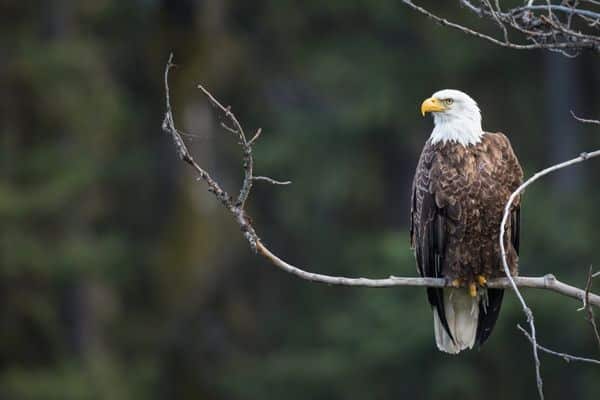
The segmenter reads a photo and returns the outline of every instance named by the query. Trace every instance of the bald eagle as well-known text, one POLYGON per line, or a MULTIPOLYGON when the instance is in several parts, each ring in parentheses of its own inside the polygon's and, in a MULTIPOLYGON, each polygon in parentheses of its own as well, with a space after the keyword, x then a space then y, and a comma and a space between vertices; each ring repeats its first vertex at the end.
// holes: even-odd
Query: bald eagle
MULTIPOLYGON (((504 207, 511 194, 522 182, 522 169, 507 137, 501 133, 491 133, 482 131, 480 110, 476 102, 462 91, 446 89, 437 92, 423 102, 421 108, 423 116, 428 112, 433 114, 434 128, 424 147, 417 166, 412 189, 410 236, 419 274, 424 277, 446 278, 452 284, 450 288, 427 288, 427 298, 433 309, 435 341, 439 350, 452 354, 481 345, 488 339, 498 317, 504 290, 486 288, 487 279, 504 276, 500 256, 499 229, 504 207)), ((505 233, 508 264, 513 275, 517 275, 518 267, 520 198, 513 205, 505 233)))

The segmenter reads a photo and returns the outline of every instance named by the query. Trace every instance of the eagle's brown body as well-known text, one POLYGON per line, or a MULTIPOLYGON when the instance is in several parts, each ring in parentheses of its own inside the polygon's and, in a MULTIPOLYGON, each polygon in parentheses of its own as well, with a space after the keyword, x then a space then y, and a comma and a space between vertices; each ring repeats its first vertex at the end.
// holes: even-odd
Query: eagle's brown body
MULTIPOLYGON (((477 144, 464 145, 453 142, 440 142, 433 144, 429 138, 420 156, 413 184, 411 215, 411 243, 416 255, 418 270, 423 277, 442 277, 452 280, 458 280, 464 286, 477 282, 478 276, 492 278, 504 275, 500 257, 499 228, 505 205, 511 194, 522 182, 522 170, 507 138, 502 133, 485 133, 477 144)), ((502 290, 487 289, 487 295, 479 301, 479 313, 476 342, 482 344, 487 338, 497 318, 502 298, 502 290)), ((512 208, 506 231, 507 245, 507 259, 512 273, 517 274, 519 238, 519 198, 512 208)), ((444 297, 442 289, 428 288, 429 301, 438 313, 442 324, 452 339, 444 309, 444 297)))

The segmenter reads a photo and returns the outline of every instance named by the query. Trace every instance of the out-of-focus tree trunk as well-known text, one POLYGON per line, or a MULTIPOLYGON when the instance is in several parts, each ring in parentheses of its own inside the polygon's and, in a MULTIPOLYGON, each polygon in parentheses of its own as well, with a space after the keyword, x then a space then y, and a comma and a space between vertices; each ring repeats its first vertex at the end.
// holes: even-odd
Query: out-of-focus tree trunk
MULTIPOLYGON (((88 362, 93 363, 93 358, 104 341, 101 326, 101 310, 98 293, 103 293, 107 301, 110 293, 95 279, 90 277, 84 272, 77 276, 70 287, 64 293, 65 305, 63 309, 64 317, 68 322, 71 351, 88 362)), ((76 3, 66 0, 57 0, 55 1, 42 3, 45 10, 42 17, 42 31, 43 39, 49 42, 68 41, 75 32, 76 3)), ((89 222, 85 213, 79 212, 75 209, 73 213, 69 214, 65 221, 65 226, 69 226, 70 235, 79 235, 86 236, 89 222)))
POLYGON ((57 0, 53 1, 42 2, 42 7, 45 9, 43 13, 43 33, 48 40, 59 40, 66 37, 71 33, 73 28, 74 4, 73 2, 66 0, 57 0))
MULTIPOLYGON (((579 154, 578 138, 579 124, 570 114, 570 110, 578 110, 577 103, 580 96, 580 82, 578 78, 578 59, 569 59, 561 55, 548 53, 545 57, 545 105, 548 117, 546 130, 547 134, 547 142, 549 146, 548 153, 551 158, 547 163, 554 163, 569 159, 579 154)), ((573 191, 577 191, 581 186, 581 175, 576 169, 570 168, 563 171, 554 177, 554 182, 556 195, 564 196, 573 191)))

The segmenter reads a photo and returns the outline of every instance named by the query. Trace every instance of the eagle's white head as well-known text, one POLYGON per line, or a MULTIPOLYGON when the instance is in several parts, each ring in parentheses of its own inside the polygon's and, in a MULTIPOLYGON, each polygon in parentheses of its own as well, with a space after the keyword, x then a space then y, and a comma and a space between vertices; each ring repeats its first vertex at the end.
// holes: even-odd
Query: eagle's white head
POLYGON ((484 133, 481 126, 481 114, 477 103, 469 96, 465 93, 458 90, 449 89, 445 89, 437 92, 423 102, 421 106, 421 111, 423 115, 428 112, 432 113, 434 120, 434 128, 431 135, 431 140, 433 144, 440 142, 457 142, 464 146, 478 143, 484 133))

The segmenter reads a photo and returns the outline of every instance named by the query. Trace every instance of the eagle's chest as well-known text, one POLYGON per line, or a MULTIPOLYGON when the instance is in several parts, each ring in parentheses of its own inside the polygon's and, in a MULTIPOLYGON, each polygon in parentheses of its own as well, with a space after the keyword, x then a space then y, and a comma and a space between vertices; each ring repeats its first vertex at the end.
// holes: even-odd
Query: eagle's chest
POLYGON ((491 154, 487 153, 478 147, 467 149, 461 146, 446 154, 440 152, 439 157, 443 160, 440 168, 441 172, 440 176, 442 185, 446 187, 454 186, 454 189, 460 189, 467 192, 477 192, 484 186, 488 186, 494 184, 494 160, 491 154))
POLYGON ((440 149, 430 172, 432 188, 439 206, 445 206, 449 217, 459 223, 460 228, 466 232, 478 234, 490 230, 496 229, 497 212, 502 206, 501 194, 503 191, 497 175, 499 161, 492 151, 482 145, 469 147, 455 146, 448 148, 440 149))
MULTIPOLYGON (((421 255, 442 248, 442 275, 456 277, 472 277, 483 272, 487 275, 493 276, 498 261, 498 234, 503 210, 510 194, 518 183, 522 174, 513 154, 504 137, 497 134, 486 134, 478 145, 463 146, 450 143, 444 145, 428 143, 424 149, 418 164, 414 182, 412 223, 413 242, 424 266, 422 270, 427 271, 427 258, 421 255)), ((511 235, 513 228, 509 228, 511 235)))

